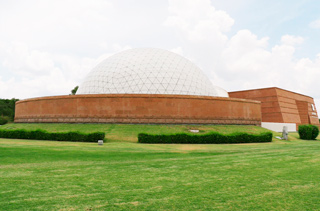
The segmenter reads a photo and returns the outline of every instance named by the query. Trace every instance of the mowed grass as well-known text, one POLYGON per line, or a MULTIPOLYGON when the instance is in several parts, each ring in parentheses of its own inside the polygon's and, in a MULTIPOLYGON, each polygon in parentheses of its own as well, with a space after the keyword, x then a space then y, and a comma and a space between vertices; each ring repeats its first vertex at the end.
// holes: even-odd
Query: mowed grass
POLYGON ((136 142, 139 140, 137 138, 139 133, 167 134, 182 133, 192 133, 188 131, 191 129, 198 129, 200 134, 206 133, 212 131, 217 131, 221 133, 225 134, 237 132, 259 133, 269 131, 265 129, 257 126, 226 125, 157 125, 135 124, 56 124, 52 123, 44 124, 46 123, 36 124, 37 123, 29 124, 22 123, 16 124, 12 123, 1 126, 0 129, 24 129, 29 130, 42 129, 51 132, 59 132, 80 131, 86 133, 93 132, 97 132, 97 131, 106 133, 106 141, 111 142, 136 142))
POLYGON ((99 146, 95 143, 85 143, 21 140, 0 139, 0 210, 255 210, 319 210, 320 188, 319 178, 320 172, 320 141, 275 141, 271 143, 223 145, 153 145, 122 142, 109 143, 99 146))

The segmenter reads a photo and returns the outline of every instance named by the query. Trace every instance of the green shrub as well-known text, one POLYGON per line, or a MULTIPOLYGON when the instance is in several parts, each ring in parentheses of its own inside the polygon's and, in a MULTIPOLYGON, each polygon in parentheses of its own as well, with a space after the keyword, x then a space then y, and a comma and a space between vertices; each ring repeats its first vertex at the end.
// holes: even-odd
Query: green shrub
POLYGON ((230 134, 226 135, 215 132, 210 132, 212 133, 198 135, 196 134, 184 134, 186 133, 175 134, 161 135, 141 133, 138 136, 138 143, 167 144, 214 144, 247 143, 272 142, 272 133, 268 132, 259 134, 237 133, 230 134))
POLYGON ((78 142, 96 142, 99 140, 103 140, 105 136, 105 132, 98 132, 90 133, 86 134, 78 132, 69 132, 51 133, 44 130, 39 130, 28 131, 23 129, 11 130, 1 130, 0 128, 0 138, 21 139, 45 140, 69 141, 78 142))
POLYGON ((103 132, 95 132, 88 134, 88 136, 84 138, 86 139, 83 141, 94 140, 103 140, 105 136, 105 133, 103 132))
POLYGON ((1 116, 0 117, 0 125, 3 125, 7 123, 8 121, 8 120, 1 116))
POLYGON ((312 131, 312 139, 314 140, 318 137, 319 133, 319 127, 317 126, 313 126, 312 131))
POLYGON ((317 137, 319 133, 319 129, 318 126, 312 125, 299 125, 298 131, 300 138, 300 139, 309 140, 315 140, 317 137))

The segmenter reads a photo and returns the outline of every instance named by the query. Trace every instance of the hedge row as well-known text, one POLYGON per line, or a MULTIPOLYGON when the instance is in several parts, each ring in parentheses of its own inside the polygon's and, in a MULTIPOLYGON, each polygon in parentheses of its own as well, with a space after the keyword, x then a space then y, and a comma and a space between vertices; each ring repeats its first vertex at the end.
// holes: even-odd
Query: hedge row
POLYGON ((187 134, 183 133, 179 134, 163 135, 158 135, 142 133, 138 134, 138 143, 167 144, 221 144, 242 143, 251 143, 268 142, 272 142, 272 132, 267 132, 259 134, 237 133, 229 134, 227 135, 216 132, 212 132, 207 134, 187 134))
POLYGON ((11 130, 4 130, 0 129, 0 138, 19 139, 23 139, 44 140, 50 140, 63 141, 84 142, 96 142, 99 140, 103 140, 105 136, 105 132, 98 132, 90 133, 86 134, 78 132, 59 132, 53 133, 42 130, 37 129, 39 130, 28 131, 23 129, 11 130))
POLYGON ((319 133, 319 129, 318 126, 312 125, 299 125, 298 131, 300 138, 300 139, 309 140, 315 140, 317 137, 319 133))

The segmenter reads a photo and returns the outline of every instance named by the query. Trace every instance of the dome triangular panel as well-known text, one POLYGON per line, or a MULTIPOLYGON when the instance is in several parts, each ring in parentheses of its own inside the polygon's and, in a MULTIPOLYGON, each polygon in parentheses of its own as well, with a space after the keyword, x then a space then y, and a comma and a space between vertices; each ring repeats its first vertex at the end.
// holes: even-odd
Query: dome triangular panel
POLYGON ((197 66, 187 59, 169 51, 160 49, 147 48, 125 50, 106 59, 96 66, 88 75, 79 87, 78 94, 128 94, 132 93, 151 94, 175 94, 207 96, 213 96, 228 97, 228 93, 222 88, 214 86, 210 81, 197 66))

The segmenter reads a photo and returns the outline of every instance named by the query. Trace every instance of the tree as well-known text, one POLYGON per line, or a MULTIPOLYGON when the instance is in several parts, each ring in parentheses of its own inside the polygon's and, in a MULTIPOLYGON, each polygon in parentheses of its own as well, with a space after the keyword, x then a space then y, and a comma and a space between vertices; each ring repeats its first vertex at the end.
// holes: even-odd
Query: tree
POLYGON ((0 99, 0 115, 1 117, 11 121, 13 121, 15 113, 15 103, 19 100, 14 98, 12 99, 0 99))
POLYGON ((71 90, 71 95, 75 95, 79 87, 80 86, 76 86, 75 88, 71 90))

